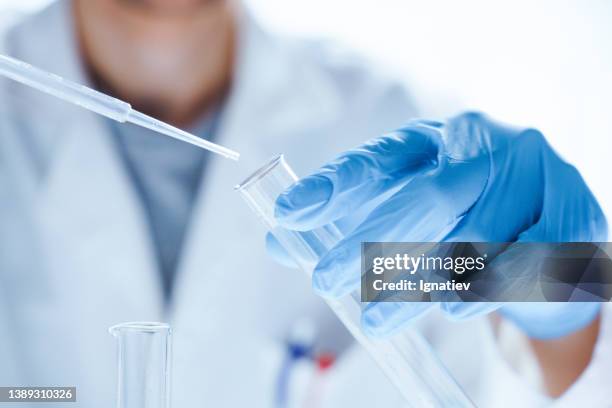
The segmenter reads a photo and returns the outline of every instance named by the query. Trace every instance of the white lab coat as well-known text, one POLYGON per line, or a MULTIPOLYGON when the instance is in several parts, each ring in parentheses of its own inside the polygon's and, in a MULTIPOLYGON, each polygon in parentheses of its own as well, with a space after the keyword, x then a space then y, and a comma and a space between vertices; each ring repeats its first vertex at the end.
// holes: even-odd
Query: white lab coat
MULTIPOLYGON (((349 338, 319 298, 311 293, 309 280, 299 272, 280 267, 264 255, 264 229, 231 187, 275 154, 281 152, 301 175, 330 159, 336 153, 400 125, 416 113, 405 87, 351 55, 320 44, 279 39, 261 30, 248 14, 242 24, 235 82, 225 108, 216 141, 243 153, 239 164, 210 155, 185 243, 175 283, 175 303, 165 312, 157 267, 143 209, 103 121, 98 117, 16 84, 0 81, 0 385, 77 385, 79 401, 70 407, 107 408, 114 404, 116 366, 113 340, 107 333, 107 327, 122 321, 168 321, 174 326, 173 407, 271 407, 283 341, 297 319, 308 315, 316 324, 321 342, 336 350, 346 350, 330 375, 325 407, 401 406, 400 397, 358 347, 349 347, 349 338)), ((517 378, 499 356, 484 320, 460 324, 447 323, 432 314, 424 329, 433 337, 449 366, 476 400, 504 394, 504 386, 523 401, 544 401, 517 378)), ((3 42, 1 51, 81 83, 88 82, 78 55, 68 1, 62 0, 11 28, 3 42)))

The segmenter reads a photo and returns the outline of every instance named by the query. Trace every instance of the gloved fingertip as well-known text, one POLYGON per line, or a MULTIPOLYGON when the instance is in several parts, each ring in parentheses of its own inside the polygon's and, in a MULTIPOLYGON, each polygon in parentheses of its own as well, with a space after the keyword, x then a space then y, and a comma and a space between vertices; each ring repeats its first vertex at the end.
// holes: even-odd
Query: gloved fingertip
POLYGON ((444 123, 440 121, 433 120, 429 119, 419 118, 410 120, 404 124, 401 128, 396 131, 401 132, 406 132, 424 127, 440 129, 444 127, 444 123))
POLYGON ((503 304, 494 302, 465 302, 458 301, 454 302, 442 302, 441 307, 442 311, 446 314, 450 321, 461 321, 472 317, 485 315, 498 309, 503 304))
POLYGON ((315 293, 320 296, 326 298, 332 299, 337 298, 343 295, 345 293, 341 289, 338 282, 333 280, 334 276, 339 274, 333 272, 335 271, 331 268, 326 270, 322 274, 322 272, 316 269, 313 271, 312 280, 312 287, 315 293))
POLYGON ((362 317, 361 326, 364 333, 369 337, 375 339, 381 339, 387 337, 388 337, 387 331, 382 327, 369 324, 364 321, 363 316, 362 317))
POLYGON ((364 333, 370 337, 375 338, 384 338, 387 334, 388 330, 381 320, 379 318, 378 314, 372 313, 368 313, 366 309, 361 316, 361 326, 364 333))
POLYGON ((328 298, 338 298, 347 294, 358 287, 359 283, 359 273, 357 272, 354 277, 351 273, 352 269, 351 258, 349 251, 343 246, 331 251, 324 255, 314 269, 312 276, 312 282, 313 290, 321 296, 328 298))
POLYGON ((312 285, 313 289, 317 294, 321 296, 326 297, 330 296, 332 291, 332 286, 327 277, 328 273, 333 275, 333 269, 331 265, 327 262, 325 256, 315 268, 312 275, 312 285))
POLYGON ((306 222, 324 205, 328 202, 333 190, 333 184, 328 178, 318 175, 303 178, 277 197, 275 208, 275 216, 281 225, 292 228, 306 222))
POLYGON ((351 292, 351 288, 347 286, 330 285, 322 280, 314 278, 314 274, 313 276, 312 287, 315 294, 326 299, 337 299, 346 295, 351 292))
POLYGON ((319 282, 315 282, 314 278, 312 282, 312 287, 313 291, 316 295, 321 297, 325 299, 334 299, 336 298, 331 291, 319 282))
POLYGON ((266 235, 265 244, 266 242, 266 250, 276 262, 284 266, 296 269, 299 267, 298 265, 285 250, 272 233, 268 232, 266 235))

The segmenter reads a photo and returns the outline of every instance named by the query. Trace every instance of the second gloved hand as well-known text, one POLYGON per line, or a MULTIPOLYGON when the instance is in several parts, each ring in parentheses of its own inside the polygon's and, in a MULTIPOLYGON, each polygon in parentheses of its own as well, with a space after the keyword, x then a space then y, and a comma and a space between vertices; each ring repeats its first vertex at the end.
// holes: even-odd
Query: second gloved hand
MULTIPOLYGON (((322 258, 313 272, 313 288, 325 297, 339 297, 358 289, 360 284, 360 243, 365 241, 428 242, 434 241, 543 242, 602 241, 607 239, 606 221, 598 204, 576 169, 561 160, 538 131, 501 125, 480 114, 467 113, 445 122, 415 121, 401 129, 346 152, 311 175, 299 181, 277 199, 276 216, 283 227, 304 232, 333 222, 347 232, 345 238, 322 258)), ((508 304, 500 311, 532 337, 549 338, 568 334, 590 322, 597 314, 599 307, 596 303, 569 303, 565 304, 508 304)), ((363 327, 373 335, 387 335, 404 327, 430 307, 432 303, 381 303, 369 303, 362 316, 363 327)), ((502 305, 491 303, 444 302, 439 305, 451 317, 459 319, 490 312, 502 305)), ((282 261, 283 255, 269 236, 269 246, 276 257, 282 261)))

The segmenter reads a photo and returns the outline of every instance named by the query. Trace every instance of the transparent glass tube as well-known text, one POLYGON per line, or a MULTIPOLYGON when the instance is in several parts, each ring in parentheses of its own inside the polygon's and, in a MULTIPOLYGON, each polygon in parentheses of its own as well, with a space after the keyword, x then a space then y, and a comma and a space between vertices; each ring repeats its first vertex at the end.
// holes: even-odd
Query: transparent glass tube
POLYGON ((166 323, 146 322, 121 323, 110 328, 109 332, 117 339, 118 349, 118 373, 117 408, 170 408, 171 327, 166 323))
MULTIPOLYGON (((360 327, 361 306, 359 290, 338 300, 327 300, 328 304, 356 339, 371 355, 410 405, 416 407, 474 407, 474 405, 449 373, 425 339, 417 331, 407 330, 387 339, 374 339, 364 334, 360 327)), ((275 201, 281 193, 298 179, 281 154, 273 159, 236 187, 248 204, 265 224, 284 248, 306 273, 311 274, 320 257, 335 245, 342 237, 338 229, 332 225, 307 232, 290 231, 279 227, 274 216, 275 201)))

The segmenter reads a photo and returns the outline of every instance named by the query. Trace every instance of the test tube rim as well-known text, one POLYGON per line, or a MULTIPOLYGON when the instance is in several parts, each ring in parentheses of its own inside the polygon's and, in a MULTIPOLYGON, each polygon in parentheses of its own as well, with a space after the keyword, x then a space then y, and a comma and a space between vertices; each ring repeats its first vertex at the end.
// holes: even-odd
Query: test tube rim
POLYGON ((170 326, 168 323, 158 322, 146 322, 142 321, 140 322, 130 322, 120 323, 110 327, 108 332, 114 335, 114 334, 122 330, 146 332, 157 332, 170 331, 170 326))
POLYGON ((234 187, 234 190, 239 191, 243 191, 253 184, 260 180, 272 170, 284 161, 284 154, 278 154, 271 159, 264 165, 247 177, 245 180, 234 187))

